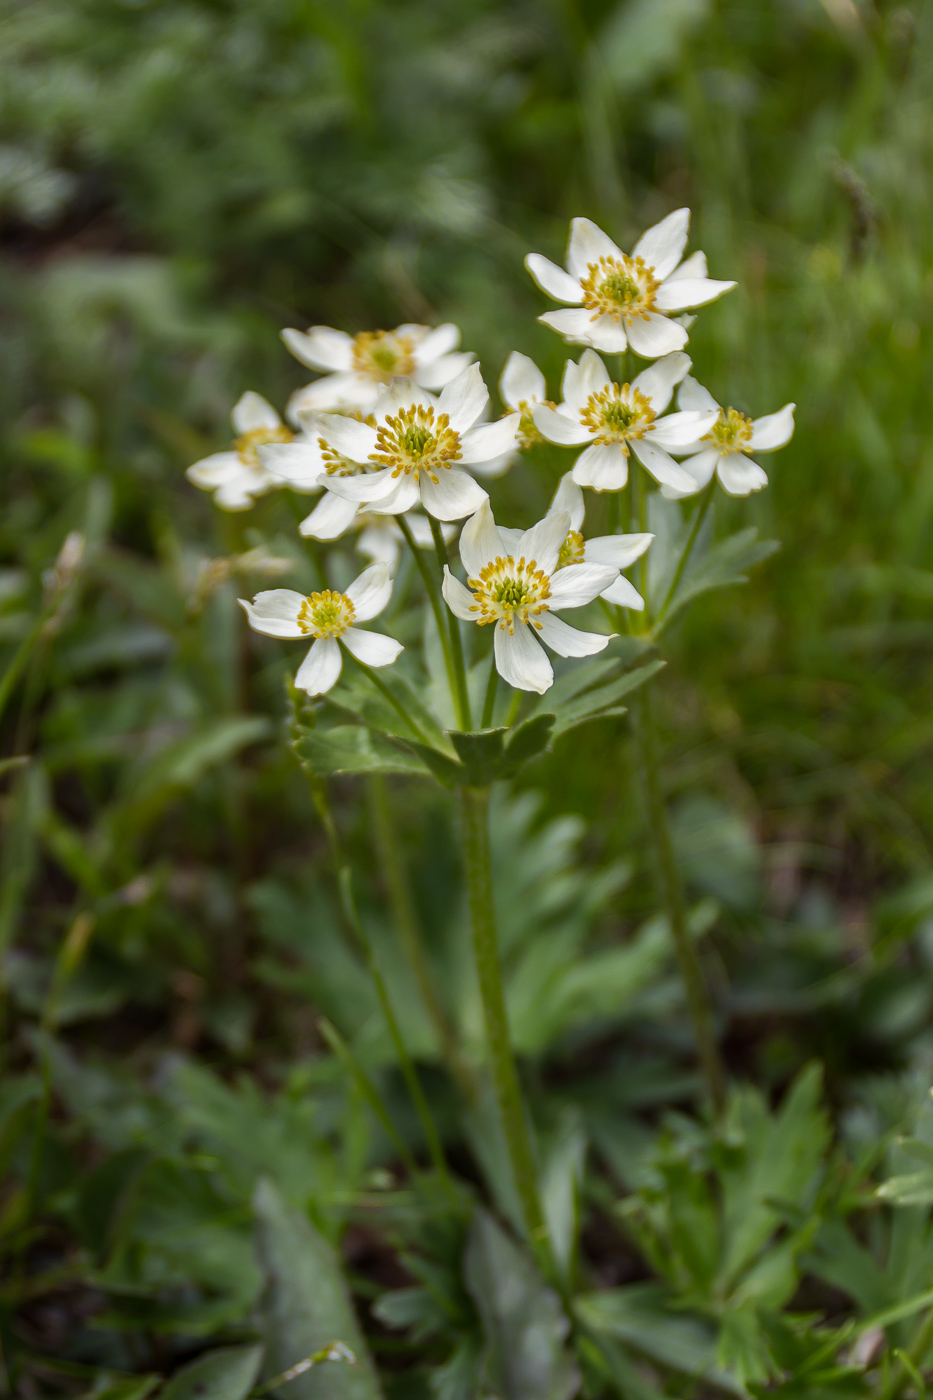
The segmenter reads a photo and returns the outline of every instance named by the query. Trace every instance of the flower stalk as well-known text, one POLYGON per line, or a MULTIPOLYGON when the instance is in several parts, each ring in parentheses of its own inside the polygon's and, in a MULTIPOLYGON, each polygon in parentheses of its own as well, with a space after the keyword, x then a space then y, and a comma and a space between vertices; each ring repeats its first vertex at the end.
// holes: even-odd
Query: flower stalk
POLYGON ((404 516, 398 516, 397 520, 422 579, 437 629, 448 679, 448 683, 459 727, 464 730, 468 728, 468 721, 458 681, 450 635, 446 623, 445 612, 439 584, 430 566, 416 543, 410 527, 404 516))
POLYGON ((464 849, 475 962, 484 1012, 489 1057, 504 1135, 528 1237, 537 1250, 546 1251, 546 1228, 540 1202, 531 1136, 510 1041, 493 902, 488 824, 489 790, 465 788, 460 791, 464 849))
POLYGON ((667 916, 681 977, 685 990, 707 1096, 716 1117, 721 1116, 726 1104, 726 1079, 714 1030, 711 1002, 701 963, 687 923, 686 901, 674 852, 660 780, 657 737, 649 683, 636 692, 633 708, 636 725, 637 750, 645 808, 662 900, 667 916))
MULTIPOLYGON (((461 727, 467 730, 472 729, 472 721, 462 640, 458 619, 452 611, 448 610, 447 619, 450 631, 450 642, 456 688, 456 702, 461 718, 461 727)), ((441 526, 432 515, 429 519, 437 559, 442 577, 448 565, 448 553, 441 526)))

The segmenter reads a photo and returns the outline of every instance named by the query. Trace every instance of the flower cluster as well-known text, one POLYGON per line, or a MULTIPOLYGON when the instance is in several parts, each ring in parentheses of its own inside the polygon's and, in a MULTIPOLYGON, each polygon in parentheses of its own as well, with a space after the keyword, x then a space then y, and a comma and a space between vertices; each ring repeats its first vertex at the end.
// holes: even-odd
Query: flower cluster
MULTIPOLYGON (((644 555, 654 537, 645 531, 584 538, 584 489, 610 494, 626 488, 633 458, 672 501, 694 495, 718 481, 728 494, 742 497, 767 485, 767 475, 752 455, 782 448, 794 433, 793 403, 757 420, 721 404, 689 374, 693 363, 684 351, 692 318, 679 313, 713 302, 736 283, 710 279, 702 251, 685 258, 690 212, 681 208, 653 227, 625 254, 595 223, 573 219, 564 270, 538 253, 529 254, 525 264, 541 290, 565 306, 538 319, 584 350, 565 364, 559 403, 548 398, 546 377, 530 358, 516 351, 509 356, 498 384, 505 414, 491 418, 488 390, 473 355, 460 350, 457 326, 400 325, 393 330, 349 334, 324 326, 281 332, 290 353, 320 376, 291 397, 283 420, 259 394, 245 393, 233 409, 234 444, 188 468, 188 477, 228 512, 249 509, 262 494, 284 487, 321 497, 298 528, 304 537, 331 542, 353 530, 358 551, 374 561, 349 587, 303 595, 279 588, 242 603, 253 629, 279 638, 314 638, 295 683, 310 695, 325 694, 341 676, 342 648, 364 669, 391 665, 403 647, 383 633, 357 628, 387 608, 402 547, 437 550, 440 590, 456 630, 460 621, 493 628, 492 666, 516 690, 544 693, 555 679, 546 648, 561 657, 584 657, 606 649, 615 632, 578 629, 556 614, 597 602, 613 626, 620 608, 644 612, 645 600, 624 571, 644 555), (578 450, 543 519, 528 529, 507 529, 495 522, 485 484, 505 472, 520 453, 550 445, 578 450), (613 378, 598 352, 651 361, 639 372, 613 378), (465 519, 458 542, 463 581, 448 565, 447 549, 465 519)), ((426 580, 432 565, 418 559, 426 580)))

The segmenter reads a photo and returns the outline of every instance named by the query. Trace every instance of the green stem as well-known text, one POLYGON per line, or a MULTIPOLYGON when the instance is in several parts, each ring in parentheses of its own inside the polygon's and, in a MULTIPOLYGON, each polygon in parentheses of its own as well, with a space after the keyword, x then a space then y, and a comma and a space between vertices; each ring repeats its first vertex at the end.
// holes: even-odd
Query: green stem
POLYGON ((411 1152, 392 1120, 377 1089, 337 1030, 325 1017, 318 1024, 321 1033, 348 1073, 356 1082, 362 1096, 369 1105, 392 1143, 410 1178, 415 1182, 420 1181, 420 1171, 411 1152))
POLYGON ((367 677, 373 685, 385 698, 403 721, 405 725, 420 742, 427 744, 429 741, 421 728, 408 712, 403 704, 395 695, 374 669, 362 662, 347 649, 343 652, 367 677))
POLYGON ((524 693, 523 691, 517 689, 513 691, 512 698, 506 718, 506 727, 511 728, 516 721, 524 693))
POLYGON ((422 551, 416 543, 406 519, 401 515, 395 518, 407 543, 423 581, 434 617, 444 658, 450 692, 461 729, 466 727, 460 709, 459 692, 449 631, 446 624, 444 603, 438 582, 422 551))
POLYGON ((372 776, 369 783, 371 817, 376 847, 394 918, 408 962, 435 1030, 448 1070, 468 1101, 475 1097, 476 1088, 471 1071, 461 1054, 454 1028, 439 994, 435 980, 424 949, 417 915, 405 871, 396 828, 391 815, 385 778, 378 774, 372 776))
POLYGON ((515 1063, 512 1055, 499 956, 493 903, 488 825, 489 789, 461 789, 464 850, 475 960, 484 1013, 488 1050, 504 1135, 528 1236, 538 1250, 546 1250, 546 1229, 539 1198, 532 1142, 515 1063))
POLYGON ((669 607, 673 599, 693 550, 697 537, 711 505, 715 486, 715 475, 707 487, 693 514, 689 533, 676 568, 675 573, 664 600, 656 624, 656 629, 662 626, 669 607))
POLYGON ((493 721, 498 685, 498 672, 495 662, 494 651, 490 657, 490 671, 485 694, 481 724, 481 728, 486 729, 491 727, 493 721))
MULTIPOLYGON (((447 608, 447 618, 450 634, 451 648, 457 687, 457 700, 460 713, 460 723, 462 728, 468 730, 472 729, 472 722, 461 633, 459 621, 451 610, 447 608)), ((441 525, 433 516, 429 516, 435 551, 442 577, 445 568, 448 564, 448 556, 441 525)))
POLYGON ((639 765, 648 824, 656 862, 658 879, 681 976, 685 990, 707 1094, 716 1116, 721 1116, 726 1100, 725 1076, 714 1031, 710 998, 695 944, 687 925, 686 902, 674 853, 660 781, 657 737, 651 700, 651 687, 647 683, 636 692, 633 710, 636 721, 639 765))
POLYGON ((0 716, 5 709, 14 687, 30 658, 34 647, 47 619, 47 614, 44 612, 28 632, 10 662, 0 681, 0 716))
MULTIPOLYGON (((636 466, 634 458, 630 458, 630 467, 634 469, 633 489, 636 493, 637 500, 638 531, 645 534, 647 526, 647 502, 646 473, 639 462, 636 466)), ((650 620, 650 607, 648 595, 647 550, 639 559, 639 590, 645 600, 645 618, 646 622, 650 620)))
POLYGON ((608 534, 613 535, 620 532, 621 514, 621 492, 613 492, 609 494, 608 507, 608 517, 607 530, 608 534))
POLYGON ((336 868, 341 908, 346 922, 366 961, 409 1093, 421 1123, 432 1162, 449 1196, 455 1201, 456 1194, 449 1176, 438 1132, 414 1066, 406 1047, 390 1000, 385 982, 374 956, 371 944, 357 910, 352 888, 352 874, 349 862, 343 851, 322 782, 312 779, 310 783, 312 796, 326 832, 336 868))

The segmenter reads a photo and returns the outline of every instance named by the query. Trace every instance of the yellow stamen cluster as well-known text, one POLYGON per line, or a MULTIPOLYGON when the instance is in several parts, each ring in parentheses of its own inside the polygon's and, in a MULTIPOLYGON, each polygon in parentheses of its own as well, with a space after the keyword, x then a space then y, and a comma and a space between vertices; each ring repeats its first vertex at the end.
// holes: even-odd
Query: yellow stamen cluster
POLYGON ((393 331, 360 332, 354 338, 352 355, 354 370, 381 383, 389 383, 393 378, 411 376, 416 366, 414 356, 414 343, 409 337, 396 335, 393 331))
POLYGON ((560 547, 557 568, 561 568, 573 564, 578 564, 584 562, 584 553, 585 543, 581 532, 571 530, 560 547))
POLYGON ((588 275, 581 280, 584 307, 592 311, 594 320, 601 315, 611 315, 628 322, 640 317, 646 318, 654 305, 656 292, 661 283, 654 275, 654 269, 646 265, 641 257, 633 258, 623 254, 618 257, 601 257, 598 262, 588 264, 588 275))
POLYGON ((303 633, 312 634, 317 638, 340 637, 354 621, 355 611, 353 603, 346 594, 331 590, 313 593, 304 599, 298 610, 297 622, 303 633))
POLYGON ((741 452, 749 450, 752 442, 753 422, 749 417, 734 409, 730 408, 720 411, 719 417, 708 434, 702 439, 718 447, 724 452, 741 452))
POLYGON ((287 443, 293 441, 294 435, 288 428, 281 424, 275 427, 265 427, 253 429, 236 438, 233 445, 242 464, 258 471, 263 470, 258 456, 257 447, 271 443, 287 443))
POLYGON ((422 470, 437 484, 437 470, 449 468, 461 455, 460 435, 450 428, 448 414, 442 413, 435 418, 434 406, 413 405, 399 411, 397 415, 388 415, 377 431, 377 451, 370 456, 372 460, 392 469, 394 476, 412 474, 417 478, 422 470))
POLYGON ((620 443, 627 455, 627 442, 643 436, 656 417, 648 398, 638 390, 626 384, 621 387, 613 383, 606 388, 591 395, 580 416, 582 422, 592 433, 596 442, 605 445, 615 442, 620 443))
POLYGON ((512 556, 499 557, 485 566, 477 579, 468 579, 468 585, 476 599, 470 610, 478 613, 477 625, 497 624, 513 633, 515 622, 541 627, 535 620, 538 614, 548 610, 550 593, 548 575, 538 568, 535 560, 526 562, 523 556, 516 562, 512 556))

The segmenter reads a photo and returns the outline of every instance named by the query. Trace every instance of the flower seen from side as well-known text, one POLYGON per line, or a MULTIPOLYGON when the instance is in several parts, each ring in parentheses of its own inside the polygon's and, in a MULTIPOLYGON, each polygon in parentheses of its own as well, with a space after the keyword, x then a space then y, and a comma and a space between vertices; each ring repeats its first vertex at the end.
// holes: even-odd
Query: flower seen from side
POLYGON ((295 435, 283 423, 273 407, 259 394, 248 390, 232 409, 231 420, 236 436, 231 450, 210 455, 189 467, 186 472, 187 478, 201 489, 212 492, 215 504, 226 511, 242 511, 250 508, 257 497, 282 486, 282 479, 267 471, 261 460, 261 450, 267 443, 291 444, 295 435))
POLYGON ((445 387, 472 362, 473 355, 458 351, 460 328, 448 323, 432 328, 415 324, 404 324, 391 331, 362 332, 353 337, 330 327, 314 326, 304 333, 290 328, 281 332, 285 345, 302 364, 322 372, 321 378, 293 394, 288 406, 288 418, 294 422, 302 410, 337 411, 350 408, 369 412, 384 387, 394 378, 410 378, 421 387, 436 391, 445 387))
POLYGON ((619 576, 615 566, 577 561, 560 567, 560 551, 571 527, 570 515, 565 511, 553 511, 527 532, 504 534, 496 525, 487 500, 465 525, 460 538, 460 556, 467 574, 466 587, 445 567, 443 594, 448 605, 459 619, 494 628, 494 662, 501 677, 515 689, 544 693, 554 681, 553 669, 541 641, 562 657, 581 657, 602 651, 611 639, 609 635, 580 631, 554 615, 559 611, 583 606, 593 600, 619 576))
POLYGON ((670 454, 695 441, 711 428, 719 410, 683 411, 660 417, 670 402, 676 385, 690 369, 690 358, 682 353, 672 353, 645 369, 630 385, 613 383, 601 359, 591 350, 585 351, 578 364, 568 360, 563 381, 564 402, 555 409, 541 404, 533 409, 534 422, 545 439, 566 446, 588 445, 573 465, 573 481, 601 492, 621 490, 628 480, 628 458, 631 451, 656 480, 689 494, 696 489, 693 478, 676 463, 670 454))
POLYGON ((556 406, 547 397, 546 378, 533 360, 517 351, 513 351, 506 362, 499 383, 500 397, 508 409, 521 415, 518 436, 518 446, 522 449, 544 440, 533 419, 533 409, 538 405, 556 406))
POLYGON ((644 600, 636 588, 621 572, 642 556, 653 542, 654 535, 650 533, 615 534, 584 540, 582 533, 585 511, 583 491, 573 479, 572 474, 567 474, 560 482, 550 509, 551 512, 564 512, 569 516, 570 529, 560 549, 558 569, 580 562, 610 566, 618 571, 615 580, 598 595, 612 604, 639 611, 644 609, 644 600))
POLYGON ((680 208, 643 234, 630 255, 622 252, 603 231, 585 217, 572 219, 565 271, 540 254, 528 254, 524 265, 544 292, 555 300, 570 304, 566 309, 547 313, 538 318, 568 340, 610 353, 621 353, 629 347, 643 358, 654 359, 682 349, 687 341, 687 329, 670 318, 676 313, 711 302, 735 286, 735 282, 709 279, 704 253, 698 252, 682 262, 689 230, 690 210, 680 208))
POLYGON ((314 638, 313 643, 297 673, 294 684, 311 696, 324 694, 336 684, 342 669, 341 645, 366 666, 379 668, 393 663, 403 649, 402 645, 388 636, 359 628, 354 624, 371 620, 384 610, 391 596, 392 580, 386 563, 379 562, 370 566, 343 592, 328 589, 305 596, 293 590, 277 589, 259 593, 252 603, 239 599, 253 629, 266 635, 286 639, 314 638))
POLYGON ((493 423, 479 423, 489 395, 477 364, 467 368, 435 397, 406 378, 392 381, 373 406, 372 423, 334 414, 321 414, 316 427, 330 449, 361 469, 357 475, 332 475, 326 482, 328 492, 352 506, 363 505, 379 514, 404 514, 420 503, 429 514, 442 521, 455 521, 475 512, 486 498, 486 493, 464 466, 477 472, 498 468, 502 457, 514 448, 520 414, 514 413, 493 423))
POLYGON ((794 403, 787 404, 775 413, 753 420, 735 409, 721 407, 704 387, 690 376, 683 380, 678 393, 678 405, 682 410, 705 412, 715 411, 717 416, 712 426, 692 443, 678 449, 678 453, 689 453, 679 465, 693 478, 694 485, 689 493, 669 485, 662 486, 662 495, 675 499, 702 489, 716 476, 724 490, 731 495, 741 497, 762 489, 768 484, 767 473, 746 453, 775 451, 789 443, 794 431, 794 403))

